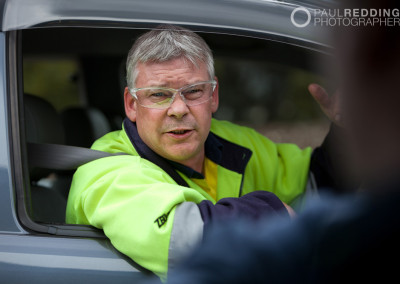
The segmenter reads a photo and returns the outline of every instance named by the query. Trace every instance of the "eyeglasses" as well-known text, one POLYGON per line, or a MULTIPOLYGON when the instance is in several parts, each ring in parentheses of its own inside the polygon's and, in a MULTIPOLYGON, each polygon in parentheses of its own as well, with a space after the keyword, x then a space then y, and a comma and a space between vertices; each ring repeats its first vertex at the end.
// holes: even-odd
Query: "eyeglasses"
POLYGON ((147 108, 160 109, 165 109, 170 107, 174 101, 177 93, 182 99, 188 107, 199 105, 206 102, 210 100, 217 84, 218 83, 214 80, 211 81, 199 82, 189 85, 183 87, 179 89, 168 88, 162 87, 155 87, 133 88, 129 90, 131 94, 137 101, 140 105, 147 108))

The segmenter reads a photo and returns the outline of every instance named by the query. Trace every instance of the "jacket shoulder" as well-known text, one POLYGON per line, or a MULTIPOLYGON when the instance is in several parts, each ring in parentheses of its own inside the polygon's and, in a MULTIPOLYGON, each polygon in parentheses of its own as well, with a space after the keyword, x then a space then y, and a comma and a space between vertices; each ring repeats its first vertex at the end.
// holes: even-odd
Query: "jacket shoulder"
POLYGON ((120 130, 114 131, 107 134, 95 141, 91 148, 95 150, 102 151, 110 153, 119 153, 123 152, 132 155, 138 155, 135 149, 126 133, 124 129, 120 130))
POLYGON ((266 137, 262 135, 253 129, 248 127, 238 125, 231 122, 213 119, 211 127, 211 132, 226 140, 239 145, 250 149, 251 150, 255 150, 254 147, 260 140, 265 144, 265 143, 272 147, 276 147, 275 143, 266 137))

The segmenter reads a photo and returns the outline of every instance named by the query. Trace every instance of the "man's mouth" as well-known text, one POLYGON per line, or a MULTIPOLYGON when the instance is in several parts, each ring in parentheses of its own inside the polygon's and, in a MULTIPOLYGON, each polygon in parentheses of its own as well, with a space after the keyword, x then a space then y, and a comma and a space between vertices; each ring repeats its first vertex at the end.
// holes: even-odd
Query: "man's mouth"
POLYGON ((167 134, 171 137, 175 139, 185 139, 191 135, 193 131, 193 129, 176 129, 166 132, 166 134, 167 134))
POLYGON ((174 131, 169 131, 169 133, 178 134, 184 134, 192 130, 172 130, 174 131))

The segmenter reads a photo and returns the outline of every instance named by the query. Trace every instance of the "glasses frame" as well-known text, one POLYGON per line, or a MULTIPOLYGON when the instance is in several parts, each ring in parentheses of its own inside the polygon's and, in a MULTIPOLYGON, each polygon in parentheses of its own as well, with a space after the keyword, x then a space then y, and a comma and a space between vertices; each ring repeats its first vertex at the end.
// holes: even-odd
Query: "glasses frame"
POLYGON ((184 86, 178 89, 163 87, 153 87, 133 88, 129 89, 130 94, 135 98, 139 105, 146 108, 155 109, 159 109, 161 110, 169 108, 173 103, 175 100, 177 93, 189 108, 190 107, 202 104, 210 100, 214 92, 217 85, 217 81, 213 80, 208 80, 210 81, 202 81, 187 85, 184 86), (162 108, 158 107, 144 106, 146 105, 141 104, 138 98, 136 93, 141 90, 150 90, 153 89, 158 89, 173 92, 173 96, 171 98, 170 104, 162 108), (212 91, 209 98, 206 100, 197 104, 188 106, 186 99, 182 94, 182 90, 186 89, 186 88, 202 84, 209 84, 209 82, 212 86, 212 91))

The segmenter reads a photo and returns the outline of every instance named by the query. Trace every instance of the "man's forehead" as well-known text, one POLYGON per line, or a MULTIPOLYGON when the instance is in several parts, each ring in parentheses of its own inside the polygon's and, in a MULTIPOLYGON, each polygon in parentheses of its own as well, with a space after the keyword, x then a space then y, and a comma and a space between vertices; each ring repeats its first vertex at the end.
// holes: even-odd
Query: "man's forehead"
POLYGON ((208 80, 208 72, 205 64, 200 62, 197 66, 190 62, 190 61, 178 59, 158 63, 154 62, 139 63, 137 67, 138 75, 137 80, 137 84, 141 85, 144 84, 148 86, 172 86, 177 87, 177 84, 181 86, 194 83, 200 81, 208 80))

